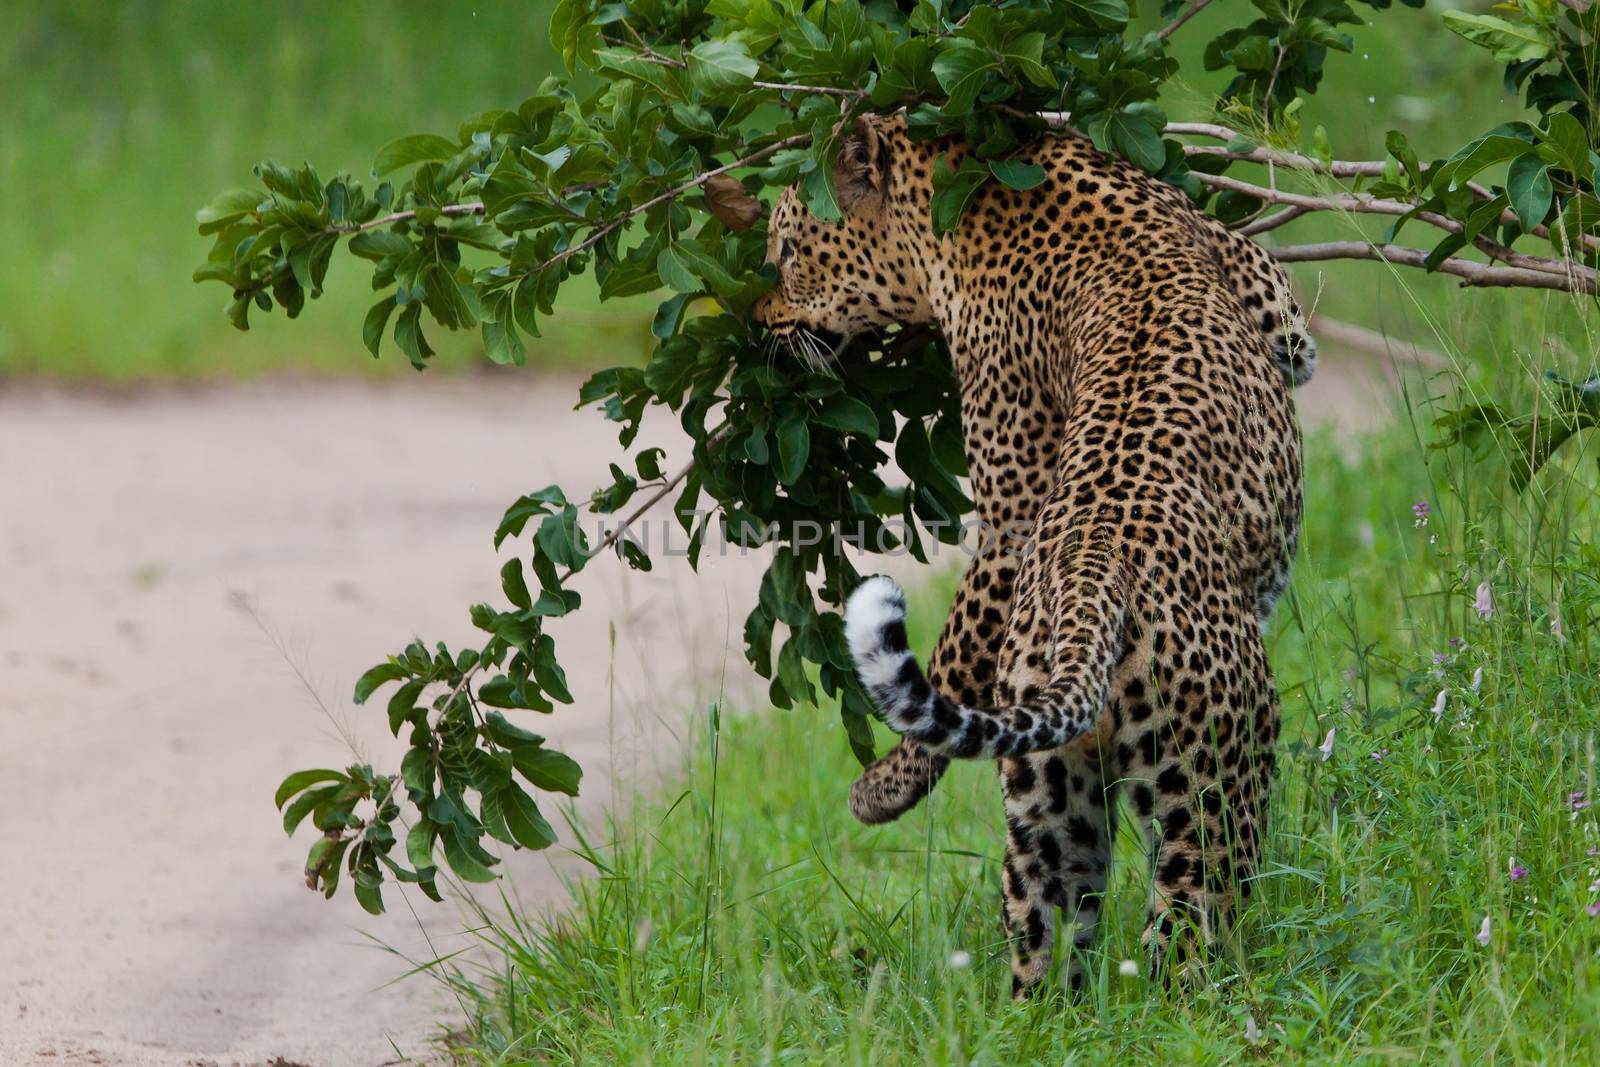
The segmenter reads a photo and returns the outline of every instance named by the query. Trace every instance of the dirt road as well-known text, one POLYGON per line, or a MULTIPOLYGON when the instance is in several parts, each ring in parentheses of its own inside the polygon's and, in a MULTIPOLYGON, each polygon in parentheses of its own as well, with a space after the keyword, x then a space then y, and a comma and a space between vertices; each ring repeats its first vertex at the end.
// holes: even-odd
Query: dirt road
MULTIPOLYGON (((421 926, 394 893, 386 917, 369 919, 346 894, 327 904, 304 890, 298 872, 308 839, 284 840, 270 792, 287 769, 351 762, 350 753, 317 705, 320 699, 375 757, 392 745, 377 713, 352 714, 348 698, 356 674, 416 634, 429 641, 469 639, 465 605, 499 596, 490 530, 517 494, 553 482, 585 490, 616 451, 614 430, 592 411, 572 412, 575 383, 524 377, 462 383, 435 379, 392 387, 276 385, 108 400, 15 390, 0 395, 0 774, 5 790, 6 917, 0 921, 0 1064, 261 1064, 282 1058, 316 1067, 377 1064, 427 1054, 431 1020, 460 1018, 450 1001, 422 980, 385 985, 409 964, 372 947, 372 937, 419 961, 463 947, 460 912, 413 895, 421 926)), ((737 639, 760 565, 736 558, 705 560, 698 578, 669 560, 648 576, 598 564, 580 578, 586 609, 553 627, 578 701, 537 725, 587 769, 579 811, 593 814, 612 797, 612 783, 653 767, 726 676, 733 694, 749 684, 737 639)), ((1301 399, 1306 412, 1371 410, 1365 386, 1329 362, 1301 399)), ((556 850, 512 862, 512 886, 530 910, 561 901, 556 850)), ((674 458, 685 454, 671 423, 645 429, 674 458)))
MULTIPOLYGON (((375 754, 391 745, 379 715, 350 713, 354 676, 417 633, 429 641, 468 639, 467 604, 500 596, 490 534, 501 510, 520 493, 557 481, 582 490, 616 451, 614 431, 592 411, 572 412, 572 381, 494 384, 435 381, 378 390, 351 386, 170 393, 124 401, 16 393, 0 399, 0 778, 12 799, 3 837, 11 866, 0 933, 0 1063, 260 1063, 278 1056, 312 1065, 374 1064, 426 1052, 428 1006, 448 1022, 451 1006, 419 981, 379 990, 407 965, 369 945, 369 934, 420 960, 462 947, 460 912, 413 895, 433 945, 394 893, 386 917, 369 919, 346 895, 325 904, 304 889, 296 873, 309 840, 285 841, 269 797, 286 770, 352 760, 312 692, 375 754)), ((609 798, 611 777, 654 762, 723 671, 745 678, 729 613, 750 602, 754 561, 708 559, 692 585, 681 562, 645 576, 600 563, 583 580, 586 610, 553 627, 578 702, 537 725, 587 769, 580 808, 593 813, 609 798)), ((515 889, 531 908, 560 897, 550 854, 515 861, 515 889)), ((679 441, 670 426, 654 436, 670 448, 679 441)))

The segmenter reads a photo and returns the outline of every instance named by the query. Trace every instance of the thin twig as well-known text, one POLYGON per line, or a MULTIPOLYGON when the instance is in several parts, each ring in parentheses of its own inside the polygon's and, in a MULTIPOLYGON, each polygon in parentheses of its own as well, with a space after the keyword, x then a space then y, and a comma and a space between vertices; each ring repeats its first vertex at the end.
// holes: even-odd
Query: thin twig
MULTIPOLYGON (((390 213, 357 226, 339 227, 330 227, 323 233, 347 236, 413 219, 418 215, 418 209, 390 213)), ((480 202, 469 202, 460 204, 446 205, 438 209, 441 215, 457 217, 482 214, 486 207, 480 202)))
MULTIPOLYGON (((623 533, 646 514, 654 505, 677 488, 696 467, 695 461, 689 461, 657 489, 641 501, 615 528, 600 539, 589 553, 592 558, 614 546, 623 533)), ((464 672, 462 677, 448 695, 445 704, 446 708, 464 692, 475 674, 482 668, 479 664, 464 672)), ((707 448, 719 440, 728 428, 724 425, 713 430, 707 437, 707 448)), ((557 576, 558 583, 563 585, 577 572, 577 568, 568 568, 557 576)))
POLYGON ((1168 39, 1189 20, 1210 4, 1211 0, 1192 0, 1189 6, 1158 32, 1157 36, 1163 40, 1168 39))
POLYGON ((714 177, 759 161, 782 149, 810 140, 811 134, 805 133, 783 139, 730 163, 702 173, 690 180, 672 188, 630 209, 593 233, 583 241, 559 252, 533 269, 514 277, 525 277, 533 273, 542 271, 570 256, 588 249, 638 215, 655 206, 673 199, 702 185, 714 177))

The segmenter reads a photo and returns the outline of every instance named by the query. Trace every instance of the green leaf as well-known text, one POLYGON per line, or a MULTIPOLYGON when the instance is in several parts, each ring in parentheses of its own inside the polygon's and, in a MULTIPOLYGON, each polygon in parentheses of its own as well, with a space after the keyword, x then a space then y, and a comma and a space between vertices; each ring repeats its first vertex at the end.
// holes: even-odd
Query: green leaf
POLYGON ((378 151, 373 167, 374 174, 381 176, 410 165, 427 161, 443 161, 451 159, 461 147, 444 137, 432 134, 413 134, 389 142, 378 151))
POLYGON ((492 362, 501 365, 524 365, 526 361, 526 351, 515 325, 508 317, 503 321, 484 320, 481 324, 481 331, 485 352, 492 362))
POLYGON ((972 111, 974 103, 989 78, 1000 71, 999 64, 990 53, 974 43, 964 40, 957 40, 933 60, 932 69, 934 76, 947 95, 947 101, 942 113, 954 117, 959 117, 972 111))
POLYGON ((1004 184, 1017 191, 1028 191, 1042 184, 1046 178, 1046 172, 1041 165, 1018 160, 992 160, 989 164, 990 172, 1004 184))
POLYGON ((398 736, 401 726, 416 712, 415 701, 428 683, 425 679, 412 679, 399 687, 391 697, 386 708, 391 734, 398 736))
POLYGON ((292 773, 283 780, 275 793, 274 802, 275 807, 281 810, 289 798, 315 784, 328 781, 344 781, 347 776, 337 770, 327 769, 312 769, 292 773))
POLYGON ((286 834, 292 835, 300 823, 316 808, 340 795, 347 788, 342 783, 309 790, 303 793, 284 809, 282 824, 286 834))
POLYGON ((955 230, 970 203, 990 175, 990 169, 970 156, 962 159, 958 167, 952 171, 947 156, 942 156, 936 161, 934 175, 934 191, 930 201, 931 221, 935 236, 942 236, 955 230))
POLYGON ((1528 23, 1517 24, 1495 16, 1446 10, 1442 15, 1444 23, 1449 29, 1472 43, 1489 50, 1498 61, 1508 64, 1550 58, 1554 41, 1549 32, 1538 26, 1528 23))
POLYGON ((514 750, 527 746, 537 746, 543 744, 544 738, 510 722, 503 714, 497 711, 490 711, 485 716, 485 729, 495 743, 507 748, 514 750))
POLYGON ((246 214, 253 212, 266 198, 261 189, 235 188, 221 193, 205 206, 196 212, 195 218, 203 236, 221 230, 228 224, 246 214))
POLYGON ((1560 112, 1549 116, 1546 130, 1535 130, 1536 135, 1549 147, 1552 161, 1581 181, 1592 181, 1595 175, 1587 134, 1582 125, 1570 112, 1560 112))
MULTIPOLYGON (((858 433, 875 438, 879 435, 879 422, 871 407, 859 399, 843 394, 838 394, 823 401, 815 419, 818 423, 841 431, 858 433)), ((755 462, 765 462, 765 435, 761 434, 758 444, 764 458, 758 459, 753 453, 750 458, 755 462)))
POLYGON ((392 294, 373 305, 366 314, 363 326, 363 341, 375 359, 379 356, 381 340, 389 319, 397 305, 395 296, 392 294))
POLYGON ((799 416, 793 416, 779 425, 776 432, 779 460, 778 472, 781 481, 789 486, 798 481, 804 471, 810 450, 810 434, 805 420, 799 416))
POLYGON ((447 861, 452 871, 464 881, 482 883, 494 881, 497 876, 489 867, 498 861, 477 845, 476 841, 461 836, 454 827, 446 825, 440 829, 439 838, 447 861))
POLYGON ((1482 171, 1494 165, 1515 158, 1529 149, 1530 141, 1504 133, 1490 133, 1471 142, 1431 173, 1430 184, 1435 192, 1442 193, 1459 188, 1482 171))
POLYGON ((415 822, 408 833, 405 844, 406 856, 413 867, 419 870, 431 867, 433 863, 432 849, 437 833, 435 825, 427 820, 415 822))
POLYGON ((507 561, 501 568, 502 588, 511 604, 525 610, 532 607, 532 598, 523 573, 523 565, 520 559, 514 558, 507 561))
POLYGON ((1526 232, 1530 231, 1542 223, 1550 208, 1554 193, 1553 185, 1549 175, 1549 166, 1536 152, 1528 152, 1512 161, 1508 171, 1506 191, 1509 202, 1526 232))
POLYGON ((353 881, 353 893, 361 907, 370 914, 377 915, 384 913, 384 908, 378 886, 365 881, 358 875, 353 881))
POLYGON ((363 704, 378 688, 387 683, 409 677, 409 672, 398 664, 393 662, 387 662, 373 667, 364 673, 355 684, 353 700, 357 704, 363 704))
POLYGON ((396 343, 408 357, 414 366, 420 369, 426 366, 426 360, 434 354, 427 342, 421 328, 420 319, 423 304, 414 303, 405 307, 396 323, 393 334, 396 343))
POLYGON ((748 87, 759 70, 759 65, 741 42, 731 39, 712 39, 703 42, 690 51, 687 58, 691 83, 702 92, 717 94, 748 87))
POLYGON ((685 260, 675 246, 669 245, 661 250, 656 262, 657 273, 663 283, 680 294, 690 294, 699 292, 705 287, 690 269, 685 260))
POLYGON ((1166 161, 1166 148, 1162 136, 1165 120, 1164 113, 1153 104, 1146 102, 1131 105, 1111 116, 1107 122, 1106 129, 1112 147, 1140 168, 1152 173, 1159 171, 1166 161))
POLYGON ((525 848, 536 850, 544 849, 556 841, 556 834, 542 815, 535 801, 519 786, 513 783, 503 787, 495 793, 507 828, 515 842, 525 848))
POLYGON ((574 760, 562 753, 536 746, 523 746, 513 750, 514 766, 531 784, 548 792, 557 792, 577 797, 583 770, 574 760))
POLYGON ((815 703, 815 692, 805 671, 803 659, 800 653, 798 641, 792 637, 783 645, 778 658, 778 670, 779 680, 791 699, 811 703, 815 703))

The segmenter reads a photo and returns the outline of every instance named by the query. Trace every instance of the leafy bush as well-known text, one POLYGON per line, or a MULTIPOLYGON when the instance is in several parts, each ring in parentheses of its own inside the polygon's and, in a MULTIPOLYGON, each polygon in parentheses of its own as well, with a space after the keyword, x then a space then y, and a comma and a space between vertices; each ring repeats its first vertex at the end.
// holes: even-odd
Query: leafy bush
MULTIPOLYGON (((1457 15, 1451 27, 1502 57, 1543 118, 1499 127, 1445 159, 1426 163, 1396 134, 1384 161, 1336 161, 1320 128, 1301 151, 1297 104, 1318 86, 1329 49, 1350 51, 1357 9, 1342 0, 1260 1, 1205 49, 1204 68, 1224 75, 1219 106, 1237 127, 1169 125, 1155 99, 1177 69, 1166 43, 1208 0, 1163 4, 1166 26, 1138 32, 1123 0, 1019 0, 1011 3, 758 0, 562 0, 549 27, 572 77, 547 79, 521 104, 467 118, 451 135, 413 134, 386 145, 373 166, 378 185, 264 162, 257 186, 222 194, 197 217, 214 247, 195 279, 226 284, 235 325, 278 306, 292 318, 321 291, 337 246, 371 262, 377 299, 362 328, 372 354, 391 341, 419 369, 432 355, 426 326, 479 330, 490 358, 518 365, 570 279, 591 271, 603 299, 663 291, 648 364, 607 369, 585 383, 579 401, 601 407, 630 449, 646 407, 672 409, 694 442, 689 462, 669 474, 657 449, 638 452, 586 501, 591 512, 632 517, 669 496, 695 562, 709 537, 777 546, 744 632, 748 655, 779 705, 835 697, 857 758, 873 755, 867 700, 850 671, 836 605, 859 576, 818 527, 859 535, 865 548, 925 556, 927 538, 954 542, 967 509, 957 384, 940 338, 925 329, 890 330, 852 342, 847 377, 772 358, 746 312, 771 281, 761 223, 762 192, 794 184, 817 217, 839 218, 832 160, 858 113, 904 110, 914 137, 957 136, 973 149, 956 167, 938 167, 929 225, 948 232, 984 183, 1030 188, 1040 176, 1014 152, 1069 117, 1098 146, 1174 183, 1252 234, 1327 208, 1394 216, 1386 244, 1353 241, 1279 248, 1281 259, 1372 258, 1452 273, 1469 283, 1594 291, 1595 208, 1590 89, 1582 56, 1596 24, 1586 5, 1527 0, 1513 20, 1457 15), (1350 187, 1295 194, 1224 175, 1233 163, 1263 164, 1350 187), (1445 234, 1431 250, 1394 245, 1400 227, 1416 221, 1445 234), (1564 259, 1511 250, 1525 236, 1554 243, 1564 259), (1477 179, 1509 162, 1504 187, 1484 188, 1477 179), (891 453, 907 485, 884 479, 891 453)), ((550 486, 512 504, 495 541, 528 535, 524 552, 501 571, 505 606, 474 605, 471 620, 487 636, 478 648, 412 645, 361 678, 357 703, 390 684, 389 725, 412 743, 398 775, 359 767, 292 774, 278 795, 289 831, 308 816, 322 834, 307 863, 307 881, 332 895, 342 860, 365 907, 378 911, 385 873, 433 888, 438 853, 465 880, 494 877, 485 835, 513 847, 544 847, 554 837, 527 788, 575 792, 579 772, 502 714, 570 700, 546 622, 580 607, 568 580, 602 549, 643 570, 653 564, 644 546, 615 531, 591 546, 578 523, 580 503, 550 486), (403 804, 414 808, 403 867, 390 856, 403 804)))

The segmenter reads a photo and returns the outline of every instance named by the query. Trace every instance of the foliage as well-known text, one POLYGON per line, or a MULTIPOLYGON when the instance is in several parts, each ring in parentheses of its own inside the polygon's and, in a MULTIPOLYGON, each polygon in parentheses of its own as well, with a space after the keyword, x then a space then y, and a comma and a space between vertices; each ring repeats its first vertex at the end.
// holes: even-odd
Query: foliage
POLYGON ((1515 415, 1493 400, 1475 403, 1444 413, 1435 421, 1442 434, 1433 448, 1452 448, 1463 444, 1481 459, 1504 455, 1510 483, 1518 492, 1526 488, 1537 473, 1548 464, 1555 452, 1582 430, 1600 427, 1600 376, 1574 383, 1551 371, 1546 373, 1546 389, 1530 411, 1515 415))
MULTIPOLYGON (((1166 30, 1137 33, 1122 0, 1020 0, 1012 3, 755 0, 562 1, 549 28, 573 78, 548 78, 521 105, 479 113, 448 134, 410 134, 379 151, 373 187, 348 175, 262 163, 257 186, 223 193, 198 214, 213 251, 195 277, 229 287, 228 317, 241 328, 276 305, 292 318, 321 293, 337 246, 370 263, 376 292, 362 335, 375 357, 388 339, 419 369, 430 360, 429 328, 477 329, 491 359, 517 365, 574 278, 591 274, 603 299, 662 292, 648 364, 599 372, 580 394, 618 424, 620 445, 631 449, 644 411, 657 404, 675 412, 695 444, 688 464, 668 475, 656 451, 639 452, 587 501, 592 513, 630 515, 669 495, 694 561, 710 544, 773 541, 777 548, 745 627, 747 653, 782 708, 824 695, 837 701, 854 753, 864 761, 873 753, 866 698, 849 671, 836 606, 858 575, 830 534, 925 559, 927 540, 955 541, 965 511, 957 386, 941 341, 920 329, 862 337, 836 358, 848 375, 772 357, 746 312, 771 281, 760 219, 761 193, 793 184, 818 217, 838 218, 832 160, 857 113, 903 109, 915 137, 958 136, 974 150, 958 167, 938 167, 930 225, 949 231, 984 182, 1027 188, 1039 177, 1011 156, 1063 111, 1098 145, 1205 198, 1218 172, 1254 151, 1247 143, 1202 153, 1171 140, 1155 97, 1175 71, 1166 40, 1191 10, 1168 2, 1166 30), (883 475, 891 457, 908 484, 892 486, 883 475)), ((384 777, 361 768, 335 780, 311 814, 333 845, 358 840, 346 863, 373 884, 362 903, 375 909, 398 784, 415 812, 407 876, 424 877, 439 846, 455 873, 476 880, 494 868, 484 834, 513 847, 549 843, 536 802, 515 779, 523 749, 543 751, 484 709, 545 712, 567 697, 545 621, 575 611, 581 600, 566 584, 595 551, 610 549, 637 569, 653 565, 645 543, 616 532, 589 546, 579 524, 579 504, 552 486, 514 503, 496 538, 530 537, 501 574, 506 606, 475 605, 471 617, 486 637, 480 648, 414 645, 367 674, 356 699, 391 683, 390 727, 409 730, 408 772, 384 777)), ((1402 196, 1424 221, 1470 216, 1473 234, 1454 231, 1434 256, 1556 213, 1570 250, 1589 229, 1593 171, 1565 112, 1492 134, 1443 165, 1422 166, 1398 137, 1373 193, 1402 196), (1491 219, 1465 190, 1466 179, 1507 158, 1521 160, 1491 219)), ((1222 97, 1229 112, 1293 130, 1299 95, 1317 88, 1328 49, 1351 50, 1355 8, 1337 0, 1257 0, 1246 25, 1222 33, 1205 52, 1205 67, 1229 74, 1222 97)), ((1237 196, 1215 205, 1230 218, 1261 207, 1237 196)))

